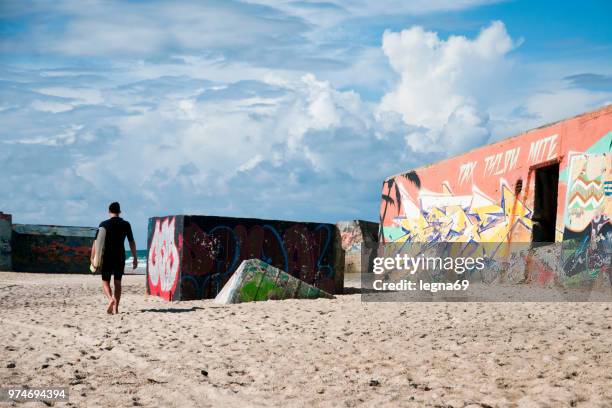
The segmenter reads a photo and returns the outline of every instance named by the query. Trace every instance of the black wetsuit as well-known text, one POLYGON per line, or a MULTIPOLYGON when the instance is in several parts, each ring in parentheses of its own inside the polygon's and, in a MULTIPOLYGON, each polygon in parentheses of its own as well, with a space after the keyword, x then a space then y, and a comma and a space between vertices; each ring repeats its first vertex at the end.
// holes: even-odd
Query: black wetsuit
POLYGON ((134 242, 133 234, 130 223, 119 217, 113 217, 100 223, 99 227, 105 227, 106 233, 101 272, 103 281, 109 281, 112 274, 116 280, 121 280, 125 267, 125 251, 124 244, 126 237, 130 243, 134 242))

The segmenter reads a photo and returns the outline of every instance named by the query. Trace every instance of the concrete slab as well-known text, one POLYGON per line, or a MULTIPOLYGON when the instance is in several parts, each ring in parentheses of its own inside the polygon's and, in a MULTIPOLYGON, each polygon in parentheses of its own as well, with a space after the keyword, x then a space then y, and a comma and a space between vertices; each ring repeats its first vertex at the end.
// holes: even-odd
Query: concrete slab
POLYGON ((252 259, 243 261, 223 288, 215 298, 215 302, 221 304, 230 304, 254 301, 293 299, 334 298, 329 293, 306 283, 290 275, 285 272, 258 259, 252 259))

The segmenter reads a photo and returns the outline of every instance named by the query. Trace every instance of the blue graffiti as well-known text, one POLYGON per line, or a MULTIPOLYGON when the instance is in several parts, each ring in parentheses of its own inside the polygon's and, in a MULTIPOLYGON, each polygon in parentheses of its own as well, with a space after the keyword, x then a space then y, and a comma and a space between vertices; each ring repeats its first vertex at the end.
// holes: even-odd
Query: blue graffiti
MULTIPOLYGON (((225 242, 217 242, 217 254, 233 254, 228 266, 224 259, 215 259, 213 272, 203 275, 185 275, 181 272, 181 292, 181 298, 192 295, 198 298, 216 296, 220 291, 230 275, 237 269, 241 256, 241 242, 233 227, 226 225, 218 225, 211 229, 207 234, 213 234, 218 231, 229 231, 231 238, 227 248, 225 242), (193 286, 193 292, 187 288, 193 286), (205 293, 209 288, 211 293, 205 293)), ((325 278, 334 278, 334 267, 324 262, 330 253, 333 236, 333 231, 331 225, 319 224, 312 231, 317 232, 325 230, 326 234, 322 247, 316 260, 317 271, 325 278)), ((270 232, 275 238, 282 257, 281 265, 285 271, 289 271, 289 257, 284 239, 275 227, 269 224, 264 224, 262 228, 270 232)), ((274 264, 273 254, 267 253, 264 245, 259 256, 262 261, 270 264, 274 264)), ((318 280, 316 274, 314 278, 318 280)))
POLYGON ((321 251, 318 259, 317 260, 317 271, 327 270, 328 271, 326 275, 327 278, 333 278, 334 274, 334 270, 332 266, 328 265, 322 265, 323 258, 325 257, 329 248, 331 242, 333 231, 332 233, 331 228, 329 225, 321 224, 315 228, 315 232, 323 228, 325 229, 327 233, 326 240, 321 251))
MULTIPOLYGON (((262 228, 267 229, 272 232, 274 236, 275 236, 282 251, 284 259, 284 266, 283 270, 288 271, 288 256, 285 248, 283 244, 283 240, 280 235, 273 226, 265 224, 262 228)), ((261 260, 269 264, 272 264, 272 258, 267 256, 263 251, 263 247, 262 249, 261 260)))

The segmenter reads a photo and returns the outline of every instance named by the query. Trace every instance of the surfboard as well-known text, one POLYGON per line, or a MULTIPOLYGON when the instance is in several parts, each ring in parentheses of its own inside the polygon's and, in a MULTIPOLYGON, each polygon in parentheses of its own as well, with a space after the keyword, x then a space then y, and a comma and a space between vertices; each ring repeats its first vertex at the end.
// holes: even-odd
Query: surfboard
POLYGON ((104 227, 100 227, 98 231, 97 237, 94 243, 94 253, 92 254, 91 261, 90 269, 91 273, 96 273, 101 268, 102 264, 102 260, 104 251, 106 231, 104 227))

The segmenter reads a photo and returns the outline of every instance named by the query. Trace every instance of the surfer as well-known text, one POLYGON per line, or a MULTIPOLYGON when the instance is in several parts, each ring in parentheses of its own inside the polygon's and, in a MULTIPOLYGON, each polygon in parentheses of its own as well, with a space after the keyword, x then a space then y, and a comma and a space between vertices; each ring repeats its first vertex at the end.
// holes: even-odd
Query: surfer
POLYGON ((125 238, 128 239, 133 261, 132 266, 135 270, 138 265, 136 246, 130 224, 119 216, 121 211, 119 202, 112 202, 109 207, 109 214, 110 218, 100 223, 99 228, 96 234, 96 241, 100 236, 100 242, 94 241, 92 248, 92 271, 100 269, 102 277, 103 290, 109 302, 107 309, 108 314, 118 313, 119 304, 121 295, 121 280, 124 272, 125 264, 125 251, 124 246, 125 238), (110 279, 112 275, 114 278, 114 297, 110 284, 110 279), (95 251, 99 251, 98 255, 95 251))

